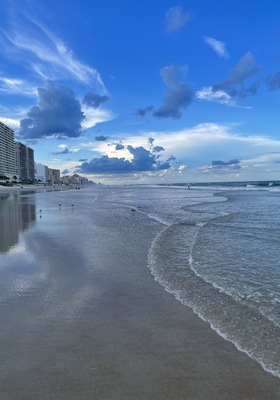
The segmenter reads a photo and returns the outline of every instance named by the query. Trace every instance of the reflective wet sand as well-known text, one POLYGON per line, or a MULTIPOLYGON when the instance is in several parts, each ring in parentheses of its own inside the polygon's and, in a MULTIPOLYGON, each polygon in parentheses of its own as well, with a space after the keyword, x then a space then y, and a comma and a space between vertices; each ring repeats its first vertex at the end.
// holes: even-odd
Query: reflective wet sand
POLYGON ((160 224, 126 207, 107 205, 100 196, 111 188, 99 187, 91 190, 51 193, 26 194, 17 198, 12 206, 1 205, 1 211, 5 207, 12 207, 11 212, 1 212, 1 226, 9 227, 10 237, 0 249, 0 376, 1 400, 50 399, 56 400, 97 399, 104 400, 139 399, 178 400, 193 399, 233 400, 240 399, 280 399, 280 380, 262 370, 260 366, 216 334, 210 327, 177 301, 155 282, 147 267, 147 254, 152 241, 161 228, 160 224), (20 212, 21 207, 25 219, 24 228, 10 216, 20 212))

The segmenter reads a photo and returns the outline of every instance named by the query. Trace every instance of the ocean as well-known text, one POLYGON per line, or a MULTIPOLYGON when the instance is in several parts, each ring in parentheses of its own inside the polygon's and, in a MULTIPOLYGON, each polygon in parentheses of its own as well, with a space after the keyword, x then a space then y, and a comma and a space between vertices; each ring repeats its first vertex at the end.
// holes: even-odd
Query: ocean
MULTIPOLYGON (((41 231, 51 232, 54 221, 59 227, 59 219, 68 218, 71 223, 71 231, 79 230, 79 237, 73 237, 70 231, 57 231, 57 237, 53 239, 53 247, 58 237, 67 241, 75 251, 68 255, 69 261, 80 252, 87 267, 84 271, 90 271, 93 253, 90 249, 90 235, 95 235, 102 227, 94 228, 87 216, 83 216, 83 210, 89 210, 107 202, 112 213, 110 220, 113 227, 114 221, 113 211, 116 206, 126 209, 133 214, 158 221, 161 228, 151 244, 146 264, 155 280, 184 305, 191 308, 199 317, 208 322, 215 331, 225 339, 231 341, 237 348, 262 365, 265 370, 280 378, 280 259, 279 255, 280 235, 280 182, 243 183, 191 185, 190 189, 185 185, 100 186, 73 192, 45 193, 27 192, 21 195, 12 193, 0 196, 0 277, 1 305, 10 304, 10 292, 15 291, 18 297, 38 296, 46 290, 45 273, 32 266, 38 258, 34 257, 26 270, 18 266, 8 270, 6 263, 14 258, 14 266, 23 254, 39 253, 38 242, 25 239, 23 233, 36 228, 39 236, 41 231), (67 197, 75 198, 75 208, 78 202, 79 212, 72 208, 67 197), (69 205, 58 210, 58 201, 69 205)), ((54 275, 48 283, 54 285, 58 273, 51 264, 47 266, 54 275)), ((87 279, 85 274, 75 279, 75 285, 80 282, 82 288, 87 279)), ((45 294, 41 299, 42 303, 51 296, 45 294)), ((67 314, 71 306, 63 303, 67 314)), ((42 252, 40 264, 45 259, 42 252)), ((61 286, 66 285, 61 277, 61 286)), ((56 285, 56 295, 60 294, 56 285)), ((53 300, 54 309, 57 303, 53 300)), ((50 257, 46 254, 46 262, 50 257)))
POLYGON ((245 182, 239 183, 208 184, 192 186, 190 190, 184 185, 127 187, 120 190, 116 188, 105 200, 119 204, 124 204, 162 223, 162 229, 153 242, 149 253, 148 266, 156 281, 172 294, 183 304, 191 308, 199 317, 208 322, 217 333, 234 344, 239 349, 261 364, 264 369, 276 376, 280 377, 280 259, 279 255, 280 241, 280 182, 245 182))

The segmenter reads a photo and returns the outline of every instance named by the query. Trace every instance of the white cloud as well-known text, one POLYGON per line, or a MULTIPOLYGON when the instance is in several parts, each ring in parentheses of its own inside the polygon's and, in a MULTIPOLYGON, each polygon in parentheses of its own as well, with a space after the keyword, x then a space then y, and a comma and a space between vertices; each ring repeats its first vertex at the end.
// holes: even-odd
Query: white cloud
POLYGON ((166 29, 168 32, 172 32, 182 28, 189 20, 190 18, 189 14, 185 13, 182 8, 181 6, 172 6, 174 7, 170 7, 166 13, 165 21, 165 25, 166 29))
POLYGON ((7 125, 13 129, 17 130, 20 126, 20 121, 22 118, 22 116, 25 116, 28 110, 27 108, 21 107, 17 107, 7 108, 7 107, 0 104, 0 120, 7 125))
POLYGON ((219 57, 224 58, 228 58, 229 56, 229 54, 226 49, 225 44, 224 42, 220 41, 217 40, 211 37, 206 36, 205 35, 204 40, 216 53, 219 57))
POLYGON ((114 119, 115 117, 114 113, 109 110, 102 108, 97 108, 87 107, 84 105, 82 105, 82 113, 83 111, 85 115, 85 119, 82 121, 82 125, 81 123, 83 129, 88 129, 92 127, 93 127, 99 123, 109 121, 114 119))
POLYGON ((13 129, 16 129, 20 127, 20 120, 15 119, 11 118, 8 118, 0 115, 0 121, 7 125, 8 126, 13 129))
MULTIPOLYGON (((118 138, 111 138, 107 141, 82 141, 76 147, 80 149, 81 158, 98 158, 103 155, 110 157, 130 159, 131 155, 125 147, 120 150, 116 150, 116 145, 120 140, 124 146, 130 145, 147 147, 148 139, 152 137, 157 145, 164 147, 166 159, 171 155, 177 158, 171 162, 172 166, 170 169, 151 173, 143 172, 128 176, 122 175, 121 182, 163 183, 174 182, 199 182, 215 180, 247 180, 276 179, 280 172, 280 141, 267 136, 253 135, 247 135, 241 130, 242 125, 224 125, 212 123, 205 123, 178 131, 157 131, 141 133, 130 136, 120 133, 118 138), (224 168, 214 168, 211 162, 215 160, 220 160, 224 168), (239 160, 231 165, 230 160, 239 160), (241 166, 237 171, 236 165, 241 166), (269 169, 271 175, 267 175, 269 169)), ((67 169, 73 171, 79 162, 59 160, 53 161, 53 166, 62 170, 67 169)), ((114 174, 114 178, 107 174, 105 179, 101 173, 87 176, 94 180, 118 183, 118 177, 114 174)))
POLYGON ((5 41, 2 40, 2 50, 0 49, 4 56, 12 56, 14 60, 16 57, 21 60, 23 66, 27 65, 41 77, 45 79, 60 79, 71 78, 81 83, 95 87, 102 92, 106 92, 105 87, 100 75, 97 70, 77 60, 72 50, 67 47, 64 43, 40 23, 30 19, 25 22, 24 31, 21 24, 17 27, 14 23, 13 33, 4 33, 5 41))
POLYGON ((210 101, 214 101, 224 105, 231 106, 235 106, 236 104, 229 94, 221 90, 213 91, 213 89, 210 85, 210 87, 204 87, 199 91, 196 92, 196 98, 202 100, 210 101))
POLYGON ((2 92, 6 94, 18 95, 22 95, 34 97, 37 97, 37 89, 36 87, 32 87, 29 83, 21 79, 9 78, 4 77, 0 77, 0 92, 2 92))
MULTIPOLYGON (((258 155, 253 158, 249 158, 249 159, 243 161, 243 163, 249 165, 258 164, 258 165, 262 164, 279 163, 280 161, 280 151, 278 152, 271 152, 258 155)), ((260 146, 260 143, 257 145, 260 146)))
POLYGON ((208 87, 204 87, 200 90, 195 92, 195 97, 200 100, 209 101, 213 101, 226 106, 231 107, 246 109, 251 109, 254 107, 250 106, 243 106, 237 105, 235 99, 234 99, 227 93, 223 90, 213 90, 213 89, 212 85, 208 87))
POLYGON ((180 165, 177 170, 180 172, 178 173, 182 173, 187 167, 187 165, 180 165))
MULTIPOLYGON (((278 161, 278 157, 275 152, 280 152, 280 140, 276 140, 265 136, 251 135, 246 135, 235 125, 224 125, 212 123, 200 124, 188 129, 184 129, 180 131, 148 132, 137 135, 125 137, 125 134, 121 134, 122 138, 122 144, 125 146, 131 144, 136 147, 142 146, 146 148, 149 137, 152 137, 158 145, 164 147, 166 157, 174 156, 176 159, 173 163, 178 171, 188 170, 207 165, 211 165, 212 160, 221 160, 227 162, 233 159, 240 159, 244 166, 244 160, 252 160, 257 158, 260 163, 261 161, 260 157, 266 155, 262 162, 267 162, 268 154, 274 152, 270 156, 272 162, 278 161), (188 166, 187 168, 179 167, 181 166, 188 166)), ((111 139, 111 142, 85 142, 79 145, 82 149, 91 151, 98 155, 106 155, 109 157, 122 157, 129 159, 130 156, 125 148, 117 151, 115 149, 116 140, 111 139)))

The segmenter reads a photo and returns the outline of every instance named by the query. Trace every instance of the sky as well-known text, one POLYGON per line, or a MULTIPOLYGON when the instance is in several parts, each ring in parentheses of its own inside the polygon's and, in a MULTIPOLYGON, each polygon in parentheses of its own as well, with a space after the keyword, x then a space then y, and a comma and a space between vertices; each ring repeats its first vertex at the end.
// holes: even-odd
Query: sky
POLYGON ((35 161, 60 170, 62 176, 77 173, 99 183, 114 184, 159 184, 174 183, 280 180, 280 2, 259 0, 192 0, 186 1, 152 0, 78 0, 2 0, 0 31, 0 120, 15 130, 15 139, 34 149, 35 161))

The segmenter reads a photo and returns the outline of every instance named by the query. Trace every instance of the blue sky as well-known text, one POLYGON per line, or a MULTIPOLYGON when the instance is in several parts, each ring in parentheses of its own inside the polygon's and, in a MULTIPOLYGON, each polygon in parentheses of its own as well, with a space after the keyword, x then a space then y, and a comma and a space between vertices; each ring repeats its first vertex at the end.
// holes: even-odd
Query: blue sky
POLYGON ((187 1, 176 2, 164 0, 105 0, 98 2, 87 0, 1 0, 0 50, 0 120, 15 129, 17 139, 34 149, 36 161, 70 174, 75 172, 101 183, 155 183, 260 180, 280 180, 280 97, 280 2, 239 0, 187 1))

